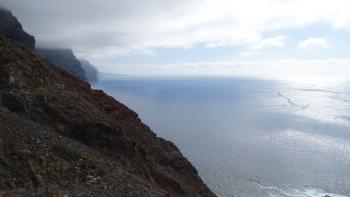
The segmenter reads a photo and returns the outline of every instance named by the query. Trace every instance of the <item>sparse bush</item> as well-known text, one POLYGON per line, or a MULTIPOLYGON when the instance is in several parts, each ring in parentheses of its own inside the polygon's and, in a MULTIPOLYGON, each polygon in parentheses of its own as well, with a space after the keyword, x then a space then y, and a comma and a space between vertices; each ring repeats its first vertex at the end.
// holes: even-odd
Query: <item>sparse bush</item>
POLYGON ((48 94, 48 92, 47 88, 40 86, 41 87, 37 87, 34 91, 35 92, 33 92, 36 97, 41 98, 46 98, 48 94))

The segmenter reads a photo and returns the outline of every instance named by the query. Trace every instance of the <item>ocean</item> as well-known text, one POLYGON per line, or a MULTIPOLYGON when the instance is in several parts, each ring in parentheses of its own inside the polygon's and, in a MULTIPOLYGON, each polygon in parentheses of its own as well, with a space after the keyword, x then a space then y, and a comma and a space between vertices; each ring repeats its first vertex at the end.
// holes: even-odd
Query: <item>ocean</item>
POLYGON ((157 135, 174 142, 197 169, 204 182, 219 196, 226 197, 267 197, 271 196, 282 197, 321 197, 326 196, 339 197, 350 196, 350 82, 333 80, 275 80, 227 77, 170 77, 102 76, 94 88, 102 89, 138 113, 143 122, 150 126, 157 135))

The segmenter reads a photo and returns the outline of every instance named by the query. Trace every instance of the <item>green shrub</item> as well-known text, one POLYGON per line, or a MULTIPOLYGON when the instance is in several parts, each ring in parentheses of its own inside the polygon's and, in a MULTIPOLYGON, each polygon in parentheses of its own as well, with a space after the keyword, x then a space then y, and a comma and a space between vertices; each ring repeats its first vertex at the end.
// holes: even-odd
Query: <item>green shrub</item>
POLYGON ((36 97, 43 98, 47 97, 48 93, 48 92, 47 88, 40 86, 41 87, 37 87, 34 91, 35 92, 33 92, 36 97))

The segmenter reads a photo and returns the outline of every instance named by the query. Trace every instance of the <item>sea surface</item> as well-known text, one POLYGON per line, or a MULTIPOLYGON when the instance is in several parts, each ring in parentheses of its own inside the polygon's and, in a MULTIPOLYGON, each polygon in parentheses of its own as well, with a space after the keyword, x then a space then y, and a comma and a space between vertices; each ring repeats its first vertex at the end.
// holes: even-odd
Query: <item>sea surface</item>
POLYGON ((227 197, 271 197, 322 197, 328 195, 334 197, 350 196, 350 83, 345 81, 329 80, 322 79, 305 81, 291 80, 272 80, 220 77, 145 77, 111 76, 103 78, 93 87, 102 89, 137 112, 143 121, 150 126, 157 135, 174 142, 198 170, 200 175, 204 181, 218 196, 227 197))

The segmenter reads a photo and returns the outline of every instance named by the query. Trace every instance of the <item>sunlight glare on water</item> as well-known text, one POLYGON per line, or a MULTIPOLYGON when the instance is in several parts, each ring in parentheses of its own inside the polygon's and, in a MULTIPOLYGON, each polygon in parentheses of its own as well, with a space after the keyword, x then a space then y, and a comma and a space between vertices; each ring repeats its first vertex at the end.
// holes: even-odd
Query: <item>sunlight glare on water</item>
POLYGON ((294 78, 290 78, 280 82, 282 84, 277 94, 273 111, 277 110, 325 122, 338 124, 349 125, 350 96, 350 95, 343 90, 349 87, 349 83, 343 79, 319 77, 296 77, 294 78))

